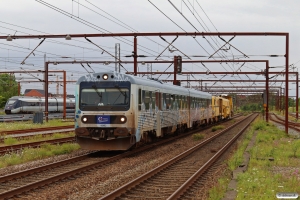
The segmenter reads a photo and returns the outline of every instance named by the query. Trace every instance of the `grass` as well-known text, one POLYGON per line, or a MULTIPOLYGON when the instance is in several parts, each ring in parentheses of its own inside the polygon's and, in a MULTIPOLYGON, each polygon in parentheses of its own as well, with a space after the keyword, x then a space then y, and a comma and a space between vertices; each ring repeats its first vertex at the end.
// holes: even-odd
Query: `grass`
MULTIPOLYGON (((23 139, 17 139, 12 137, 8 137, 4 139, 4 144, 6 145, 10 145, 21 144, 33 142, 42 141, 50 140, 55 139, 70 137, 75 136, 74 132, 70 132, 68 133, 57 133, 50 135, 42 135, 44 134, 34 135, 34 136, 23 139)), ((4 146, 2 145, 0 144, 0 146, 4 146)))
POLYGON ((79 149, 80 148, 78 144, 74 143, 67 143, 60 145, 53 145, 45 143, 39 148, 34 149, 32 148, 25 148, 20 152, 16 153, 12 153, 6 154, 0 157, 0 168, 3 168, 9 166, 25 163, 31 161, 37 160, 50 157, 52 156, 65 154, 70 153, 79 149))
POLYGON ((204 135, 202 134, 196 133, 198 134, 193 134, 192 138, 194 139, 192 140, 198 141, 196 140, 200 140, 204 138, 204 135))
MULTIPOLYGON (((257 120, 253 125, 235 154, 227 161, 228 167, 231 170, 235 169, 242 161, 242 155, 254 132, 257 131, 256 143, 250 151, 250 161, 246 172, 239 174, 238 179, 237 191, 238 193, 236 199, 276 199, 276 192, 295 192, 300 193, 299 181, 300 179, 300 173, 297 169, 300 165, 300 141, 286 135, 285 132, 278 129, 273 124, 269 124, 261 120, 257 120), (274 162, 269 160, 270 157, 274 158, 274 162)), ((222 199, 225 192, 220 185, 218 185, 210 191, 210 199, 222 199), (216 194, 217 192, 221 194, 216 194)), ((230 177, 221 177, 223 181, 228 179, 230 177)))
POLYGON ((216 125, 218 126, 213 126, 212 128, 212 132, 216 132, 215 131, 224 129, 224 126, 222 125, 216 125))
POLYGON ((74 125, 74 122, 64 122, 60 119, 54 119, 52 120, 47 121, 49 122, 45 122, 42 124, 35 124, 31 121, 27 121, 6 123, 0 123, 0 131, 15 130, 20 130, 24 129, 37 128, 50 127, 61 126, 74 125))
MULTIPOLYGON (((232 171, 238 167, 243 161, 243 154, 248 145, 251 140, 254 133, 254 126, 251 126, 248 130, 244 139, 243 140, 243 141, 238 142, 238 149, 230 159, 226 161, 227 167, 228 169, 226 170, 232 171)), ((218 180, 218 184, 209 191, 209 199, 212 200, 222 199, 226 191, 228 185, 230 181, 231 176, 230 174, 232 173, 228 173, 226 174, 218 180)))

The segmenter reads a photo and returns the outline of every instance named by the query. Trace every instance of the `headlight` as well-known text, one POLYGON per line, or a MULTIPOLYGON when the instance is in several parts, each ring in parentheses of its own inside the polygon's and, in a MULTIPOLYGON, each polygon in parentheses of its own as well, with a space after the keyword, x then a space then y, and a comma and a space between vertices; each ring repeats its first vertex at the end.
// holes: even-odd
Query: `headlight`
POLYGON ((126 117, 124 116, 122 117, 120 117, 120 122, 125 123, 126 121, 126 117))
POLYGON ((104 74, 103 77, 104 80, 107 80, 108 79, 108 75, 106 74, 104 74))
POLYGON ((87 122, 87 117, 83 117, 82 120, 83 122, 87 122))

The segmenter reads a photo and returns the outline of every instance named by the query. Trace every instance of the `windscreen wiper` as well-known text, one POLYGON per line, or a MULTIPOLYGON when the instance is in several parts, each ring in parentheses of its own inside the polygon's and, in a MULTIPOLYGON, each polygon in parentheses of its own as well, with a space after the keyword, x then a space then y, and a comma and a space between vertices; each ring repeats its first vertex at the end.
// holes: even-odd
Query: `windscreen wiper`
POLYGON ((98 87, 97 89, 96 85, 92 85, 92 89, 93 87, 100 98, 101 101, 102 99, 102 93, 98 91, 98 87))
MULTIPOLYGON (((115 89, 116 87, 119 91, 121 95, 122 94, 125 98, 124 97, 124 102, 126 105, 127 95, 126 90, 124 93, 118 85, 115 85, 115 89)), ((119 99, 120 95, 118 97, 113 104, 119 99)))
POLYGON ((125 97, 127 96, 125 91, 124 93, 118 85, 115 85, 115 86, 124 97, 127 98, 125 97))

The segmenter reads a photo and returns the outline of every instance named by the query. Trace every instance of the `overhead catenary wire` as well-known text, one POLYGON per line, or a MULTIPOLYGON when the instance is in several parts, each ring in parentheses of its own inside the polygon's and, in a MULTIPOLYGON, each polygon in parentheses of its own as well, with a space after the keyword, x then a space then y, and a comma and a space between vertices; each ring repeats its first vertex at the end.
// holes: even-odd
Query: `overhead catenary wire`
MULTIPOLYGON (((100 51, 97 49, 93 49, 88 47, 84 47, 76 45, 71 44, 69 43, 58 41, 51 39, 47 39, 46 43, 47 42, 53 43, 69 46, 81 48, 88 49, 96 51, 100 51)), ((20 28, 29 30, 45 34, 51 34, 49 33, 40 31, 33 29, 28 28, 26 27, 13 24, 1 21, 0 22, 1 23, 3 23, 8 25, 13 26, 20 28)), ((78 40, 74 39, 71 39, 77 42, 82 43, 88 44, 88 42, 78 40)), ((10 30, 16 30, 14 29, 8 28, 6 27, 0 26, 0 27, 10 30)), ((30 34, 23 31, 18 30, 18 32, 26 34, 30 34)), ((109 48, 114 49, 114 47, 108 47, 104 46, 105 48, 109 48)), ((128 51, 126 50, 120 50, 126 52, 128 51)), ((5 34, 7 34, 6 32, 5 34)))
MULTIPOLYGON (((98 47, 102 50, 109 54, 110 55, 114 58, 118 60, 120 62, 122 62, 120 59, 111 54, 101 47, 93 42, 89 39, 85 37, 86 40, 98 47)), ((129 71, 120 63, 120 66, 127 72, 129 71)))
MULTIPOLYGON (((95 24, 91 23, 86 20, 83 19, 79 17, 73 17, 74 15, 59 8, 42 0, 34 0, 36 1, 64 15, 70 17, 74 20, 79 22, 94 29, 99 31, 103 33, 108 32, 106 33, 111 33, 111 32, 103 28, 102 28, 95 24)), ((115 37, 115 39, 120 41, 130 46, 133 46, 130 40, 127 39, 122 37, 118 38, 115 37), (128 43, 129 42, 131 43, 128 43)), ((154 51, 148 48, 141 45, 137 45, 140 47, 154 52, 154 51)), ((143 50, 144 49, 139 49, 139 50, 147 53, 147 51, 143 50)), ((151 53, 148 52, 150 55, 151 53)))
MULTIPOLYGON (((89 3, 90 4, 96 8, 100 10, 117 21, 116 23, 114 20, 113 20, 95 11, 80 3, 76 1, 74 2, 76 2, 80 5, 90 10, 107 19, 115 23, 124 28, 126 28, 126 29, 131 31, 132 32, 140 32, 138 31, 127 24, 123 22, 107 12, 100 8, 94 4, 87 0, 85 2, 89 3)), ((161 46, 164 46, 159 43, 155 41, 148 37, 144 37, 147 39, 161 46)))
MULTIPOLYGON (((185 2, 184 0, 182 1, 193 15, 195 18, 205 31, 206 31, 205 27, 203 26, 197 18, 189 7, 185 2)), ((175 5, 170 2, 170 0, 169 1, 172 5, 190 24, 195 28, 196 27, 192 25, 189 20, 187 20, 187 19, 175 6, 175 5)), ((231 46, 241 53, 242 53, 242 52, 230 44, 229 43, 234 37, 231 39, 227 42, 223 39, 224 38, 219 38, 221 39, 225 42, 226 42, 225 45, 227 44, 231 46)), ((215 50, 217 49, 204 37, 212 48, 215 50)), ((206 24, 204 22, 196 10, 196 13, 205 25, 208 28, 206 24)), ((234 72, 234 63, 232 63, 232 66, 233 68, 230 67, 230 65, 228 65, 234 72)), ((220 48, 219 50, 218 50, 213 54, 217 53, 219 54, 219 53, 220 48)), ((198 2, 197 2, 199 6, 200 6, 203 11, 204 13, 204 11, 198 2)), ((227 59, 227 56, 224 55, 223 57, 225 58, 226 57, 227 59)), ((248 57, 247 55, 243 54, 244 56, 248 57)), ((191 5, 191 4, 188 0, 189 4, 191 5)), ((206 13, 204 14, 208 17, 206 13)), ((199 32, 199 31, 197 28, 196 30, 199 32)), ((210 19, 209 19, 211 23, 212 23, 210 19)), ((240 75, 239 78, 241 79, 240 75)), ((231 53, 232 55, 234 54, 232 53, 231 53)), ((209 56, 212 57, 212 56, 213 55, 209 56)), ((214 27, 216 28, 215 25, 214 27)), ((216 42, 215 43, 217 46, 216 42)), ((222 64, 221 65, 223 68, 222 64)), ((226 70, 225 67, 224 69, 226 70)), ((210 38, 212 38, 211 36, 210 38)), ((223 53, 222 51, 221 53, 223 53)))
MULTIPOLYGON (((45 42, 47 42, 46 40, 45 42)), ((81 14, 81 16, 82 16, 82 15, 81 14)), ((101 44, 101 46, 102 46, 102 45, 101 44)), ((93 67, 94 67, 94 66, 93 65, 93 67)))

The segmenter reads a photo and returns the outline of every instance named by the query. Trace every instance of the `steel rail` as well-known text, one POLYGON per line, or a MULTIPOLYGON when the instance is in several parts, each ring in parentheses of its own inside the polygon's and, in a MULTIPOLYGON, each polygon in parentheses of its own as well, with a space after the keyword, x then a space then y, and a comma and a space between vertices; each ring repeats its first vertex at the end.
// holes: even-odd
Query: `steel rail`
MULTIPOLYGON (((271 120, 284 126, 285 124, 284 120, 280 118, 276 115, 274 113, 271 115, 270 114, 271 120), (275 120, 272 116, 275 116, 276 119, 275 120)), ((288 127, 296 131, 300 132, 300 124, 298 123, 293 122, 289 121, 288 122, 288 127)))
POLYGON ((27 147, 33 148, 37 148, 41 146, 41 145, 46 143, 55 144, 60 144, 72 142, 76 141, 74 136, 72 137, 68 137, 56 139, 46 140, 34 142, 19 144, 12 145, 8 146, 0 146, 0 154, 4 154, 8 152, 17 151, 15 150, 20 150, 27 147))
POLYGON ((35 132, 52 131, 56 130, 67 129, 74 128, 74 125, 70 125, 66 126, 50 127, 41 128, 29 129, 18 130, 2 131, 0 132, 0 136, 1 134, 4 135, 21 134, 35 132))
MULTIPOLYGON (((194 133, 199 132, 199 130, 199 129, 188 132, 188 134, 184 134, 171 138, 160 141, 134 150, 129 152, 126 152, 120 155, 114 156, 103 161, 101 161, 69 171, 66 173, 59 174, 52 177, 48 179, 41 180, 30 184, 1 193, 0 194, 0 199, 9 198, 18 194, 49 184, 80 173, 99 167, 118 160, 124 157, 129 156, 148 150, 153 149, 153 148, 170 142, 194 133)), ((88 158, 88 155, 82 155, 84 156, 73 157, 75 158, 68 159, 47 165, 42 166, 16 173, 0 177, 0 183, 7 182, 7 181, 26 176, 27 175, 33 174, 47 170, 64 165, 76 162, 88 158)), ((238 117, 239 115, 233 116, 238 117)), ((211 126, 206 127, 210 128, 211 126)), ((200 130, 204 130, 203 128, 200 130)), ((217 124, 212 124, 215 125, 217 124)))
POLYGON ((182 153, 170 160, 164 163, 150 171, 131 181, 108 194, 100 198, 102 200, 109 200, 117 198, 128 190, 136 186, 142 182, 146 180, 160 172, 164 169, 168 167, 182 159, 189 155, 206 144, 210 142, 235 126, 248 119, 248 117, 247 117, 223 130, 219 133, 205 140, 197 145, 182 153))
MULTIPOLYGON (((208 169, 212 166, 215 161, 221 157, 226 151, 238 138, 249 126, 254 120, 257 116, 259 114, 255 114, 257 115, 249 122, 247 126, 246 126, 242 129, 224 146, 208 161, 196 172, 180 187, 168 198, 168 200, 179 199, 189 187, 191 187, 196 180, 208 169)), ((253 115, 249 116, 252 117, 253 115)))
POLYGON ((69 133, 73 131, 70 130, 58 130, 60 131, 56 131, 48 133, 44 133, 30 134, 29 132, 27 136, 27 134, 25 135, 18 134, 16 135, 11 135, 7 137, 3 136, 1 137, 0 135, 0 142, 4 142, 5 139, 11 137, 9 138, 14 138, 20 140, 22 139, 23 140, 27 138, 31 138, 36 136, 38 135, 42 135, 43 137, 50 136, 57 133, 69 133))

